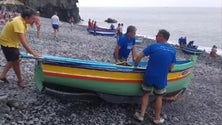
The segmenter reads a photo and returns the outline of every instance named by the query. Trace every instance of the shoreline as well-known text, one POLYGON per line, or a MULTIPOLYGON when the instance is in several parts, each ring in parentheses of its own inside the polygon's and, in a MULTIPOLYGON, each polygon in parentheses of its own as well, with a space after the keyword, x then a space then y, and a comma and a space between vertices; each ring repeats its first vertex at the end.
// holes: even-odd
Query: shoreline
MULTIPOLYGON (((198 49, 203 50, 205 52, 210 53, 210 52, 212 48, 213 47, 201 46, 198 45, 198 49)), ((156 37, 150 38, 145 35, 137 33, 136 35, 137 37, 146 39, 150 40, 154 40, 155 38, 156 37)), ((218 56, 222 56, 222 49, 218 48, 217 49, 217 54, 218 56)), ((176 46, 178 45, 178 41, 171 41, 169 40, 168 42, 173 45, 176 46)), ((79 23, 75 24, 81 26, 83 26, 81 27, 87 28, 87 25, 79 23)))

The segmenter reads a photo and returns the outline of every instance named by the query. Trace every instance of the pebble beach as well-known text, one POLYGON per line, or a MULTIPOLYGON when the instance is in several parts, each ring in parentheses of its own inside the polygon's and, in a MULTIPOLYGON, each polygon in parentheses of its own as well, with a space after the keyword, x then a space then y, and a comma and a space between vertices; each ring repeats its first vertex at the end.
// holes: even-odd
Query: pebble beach
MULTIPOLYGON (((6 83, 0 82, 0 95, 5 95, 0 97, 0 125, 152 125, 152 118, 154 110, 154 103, 151 102, 147 111, 144 122, 138 122, 133 119, 133 114, 140 109, 140 104, 118 104, 112 103, 99 99, 82 100, 71 96, 66 97, 65 95, 59 96, 53 96, 53 94, 47 94, 47 92, 41 92, 36 89, 34 78, 34 69, 35 59, 21 59, 21 69, 24 82, 29 86, 23 89, 18 87, 17 83, 17 79, 14 72, 10 70, 7 77, 10 83, 6 83)), ((214 59, 209 56, 209 53, 205 52, 198 56, 197 64, 195 64, 192 81, 181 99, 172 102, 166 101, 163 102, 162 115, 165 119, 165 125, 220 125, 222 120, 222 90, 222 57, 218 56, 214 59)), ((54 38, 49 18, 41 18, 42 25, 41 28, 41 39, 37 39, 35 35, 36 28, 34 26, 30 28, 27 34, 30 46, 35 50, 43 54, 73 58, 96 61, 114 63, 113 54, 116 43, 115 37, 97 36, 90 34, 86 31, 86 26, 76 24, 71 29, 70 24, 63 22, 62 23, 59 31, 58 38, 54 38)), ((136 52, 138 53, 144 49, 148 45, 154 42, 154 40, 147 38, 142 38, 142 42, 136 45, 136 52)), ((177 53, 177 59, 189 59, 191 55, 184 54, 180 48, 176 45, 175 46, 177 53)), ((6 62, 1 50, 0 52, 0 71, 2 71, 6 62)), ((0 32, 4 26, 0 25, 0 32)), ((21 46, 21 51, 26 51, 21 46)))

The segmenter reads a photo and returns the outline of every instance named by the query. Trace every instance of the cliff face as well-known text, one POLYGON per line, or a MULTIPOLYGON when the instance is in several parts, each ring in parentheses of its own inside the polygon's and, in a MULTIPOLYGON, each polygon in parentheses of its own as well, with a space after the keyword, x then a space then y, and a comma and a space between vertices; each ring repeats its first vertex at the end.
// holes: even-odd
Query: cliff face
POLYGON ((49 18, 53 15, 55 11, 57 12, 60 19, 60 20, 64 21, 68 21, 68 18, 71 16, 73 16, 75 20, 75 22, 79 22, 81 18, 80 19, 79 13, 79 9, 76 4, 79 1, 77 0, 22 0, 25 4, 27 6, 36 10, 40 11, 40 15, 43 17, 45 17, 49 18))

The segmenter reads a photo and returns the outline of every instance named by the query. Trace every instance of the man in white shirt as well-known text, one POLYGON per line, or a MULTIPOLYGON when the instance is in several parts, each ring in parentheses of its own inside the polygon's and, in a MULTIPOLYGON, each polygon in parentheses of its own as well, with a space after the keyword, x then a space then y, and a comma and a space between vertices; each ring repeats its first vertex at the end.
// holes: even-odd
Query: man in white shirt
POLYGON ((54 31, 54 37, 57 38, 57 36, 59 29, 59 17, 57 16, 57 12, 55 12, 53 16, 51 18, 52 27, 54 31))

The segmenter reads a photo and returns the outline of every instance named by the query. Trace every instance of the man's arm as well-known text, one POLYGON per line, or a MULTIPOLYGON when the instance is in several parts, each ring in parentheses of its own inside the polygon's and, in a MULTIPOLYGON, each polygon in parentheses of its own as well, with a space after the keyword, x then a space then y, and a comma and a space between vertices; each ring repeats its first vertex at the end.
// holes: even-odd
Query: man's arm
POLYGON ((174 63, 172 63, 169 68, 170 73, 173 68, 174 66, 174 63))
POLYGON ((134 54, 136 54, 135 45, 132 49, 132 61, 135 62, 136 55, 134 54))
POLYGON ((18 33, 18 36, 22 45, 26 50, 27 52, 35 56, 41 56, 41 54, 33 51, 28 44, 28 41, 25 35, 26 34, 20 33, 18 33))
POLYGON ((116 61, 117 62, 119 58, 118 56, 119 54, 119 50, 121 47, 117 45, 114 51, 115 62, 116 61))
POLYGON ((173 57, 173 59, 170 65, 169 70, 171 72, 173 68, 175 63, 176 63, 176 51, 173 57))
POLYGON ((60 24, 60 20, 58 16, 57 15, 58 19, 58 24, 60 24))
POLYGON ((142 58, 146 55, 143 54, 143 52, 140 52, 138 56, 136 58, 134 64, 135 67, 137 67, 142 58))

